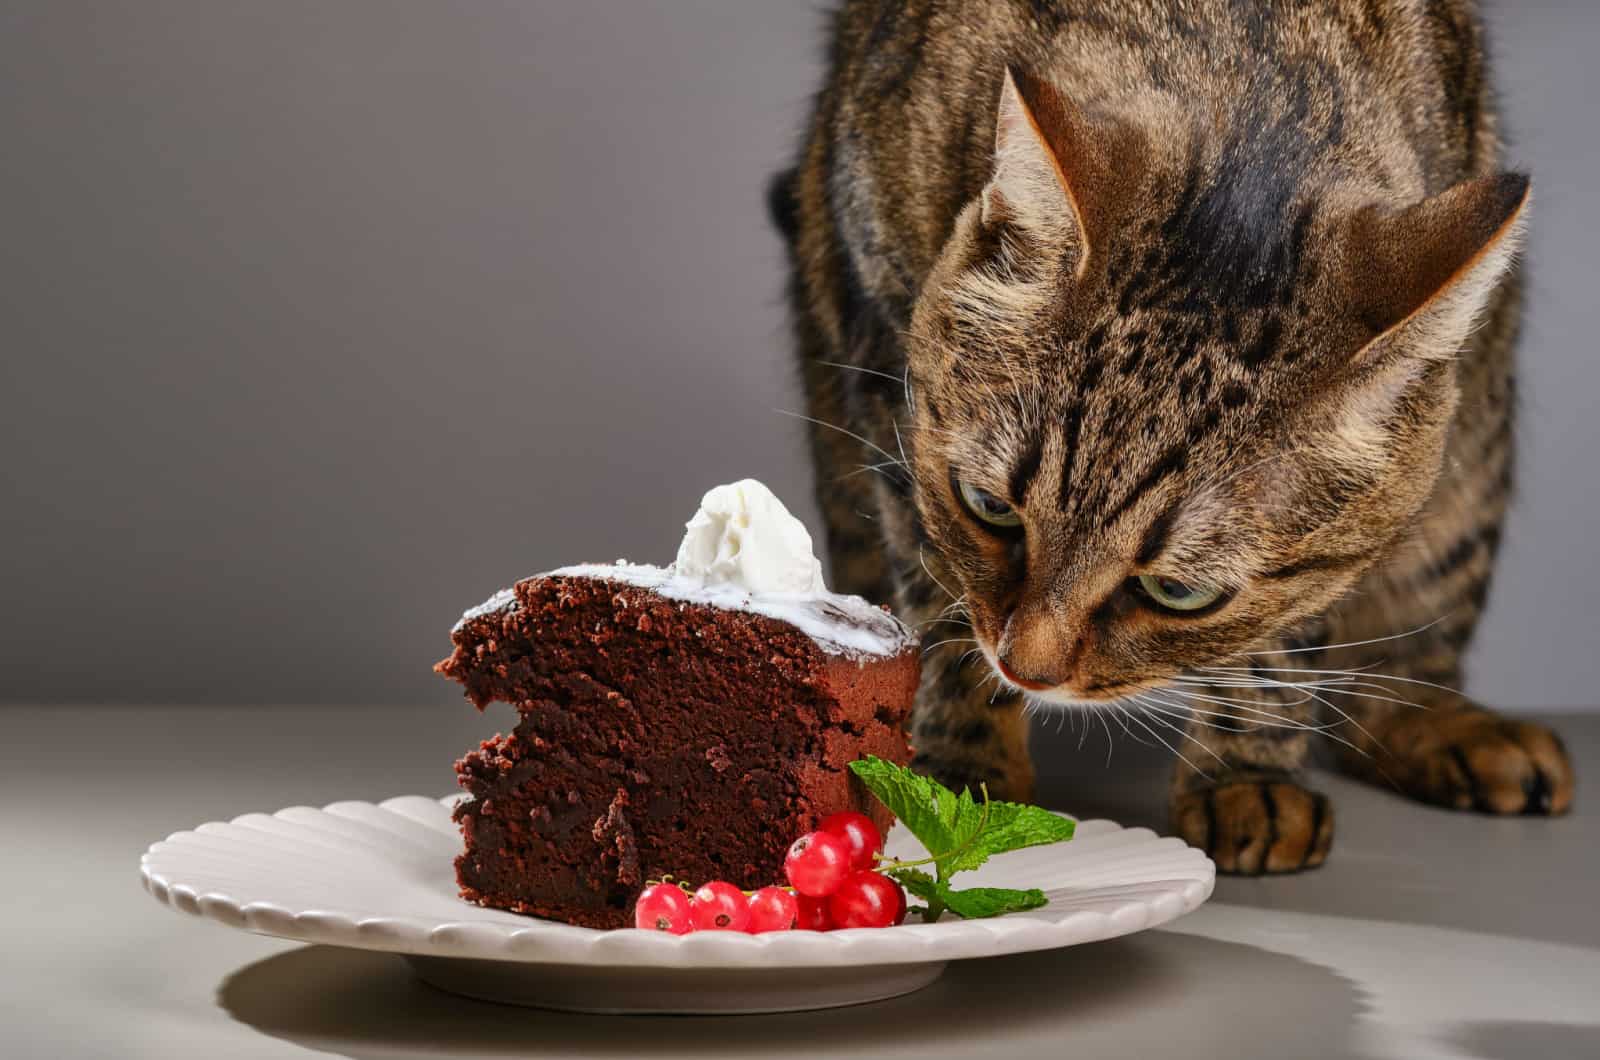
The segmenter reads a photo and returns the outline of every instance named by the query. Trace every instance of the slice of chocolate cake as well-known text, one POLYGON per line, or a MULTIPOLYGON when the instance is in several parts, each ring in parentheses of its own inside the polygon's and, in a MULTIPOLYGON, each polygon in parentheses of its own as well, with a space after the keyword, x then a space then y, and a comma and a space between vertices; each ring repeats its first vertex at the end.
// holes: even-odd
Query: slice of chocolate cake
POLYGON ((521 713, 514 731, 485 742, 456 764, 460 781, 471 797, 455 810, 467 844, 456 865, 463 896, 477 903, 604 929, 631 924, 631 904, 645 880, 668 874, 697 884, 717 877, 748 889, 780 881, 787 845, 829 813, 852 808, 870 812, 884 829, 889 819, 845 766, 867 753, 904 764, 909 755, 904 726, 919 676, 918 639, 888 613, 860 599, 826 592, 804 528, 758 483, 746 481, 708 492, 672 567, 580 565, 525 579, 466 614, 451 634, 456 650, 435 669, 462 683, 474 705, 506 701, 521 713))

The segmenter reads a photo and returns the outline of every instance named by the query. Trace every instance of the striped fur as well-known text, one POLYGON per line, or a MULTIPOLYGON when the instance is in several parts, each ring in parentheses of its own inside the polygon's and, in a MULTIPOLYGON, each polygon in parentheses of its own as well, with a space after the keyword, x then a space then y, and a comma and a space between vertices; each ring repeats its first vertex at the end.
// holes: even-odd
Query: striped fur
POLYGON ((772 184, 773 215, 790 243, 792 303, 834 581, 923 623, 931 650, 912 730, 919 765, 943 778, 1022 798, 1032 790, 1022 689, 1038 704, 1193 713, 1173 791, 1174 826, 1234 872, 1288 871, 1321 862, 1332 838, 1332 807, 1296 780, 1324 709, 1343 708, 1337 735, 1352 771, 1432 802, 1496 812, 1562 812, 1571 801, 1571 768, 1551 733, 1503 719, 1459 697, 1460 657, 1484 602, 1511 480, 1512 360, 1521 295, 1515 256, 1528 197, 1526 178, 1503 173, 1477 15, 1469 0, 1336 0, 1286 5, 1213 0, 849 0, 834 17, 829 70, 797 166, 772 184), (1151 607, 1129 579, 1146 573, 1226 590, 1216 607, 1180 617, 1151 607), (956 479, 1010 502, 1024 519, 1017 533, 987 530, 959 502, 956 479), (1309 694, 1283 685, 1380 662, 1391 680, 1309 694))

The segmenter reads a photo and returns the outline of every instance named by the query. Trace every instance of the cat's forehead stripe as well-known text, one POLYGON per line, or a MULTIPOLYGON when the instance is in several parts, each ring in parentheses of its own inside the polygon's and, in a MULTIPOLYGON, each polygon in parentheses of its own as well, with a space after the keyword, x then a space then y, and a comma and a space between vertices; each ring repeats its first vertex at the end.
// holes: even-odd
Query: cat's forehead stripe
POLYGON ((1083 417, 1083 402, 1075 399, 1068 407, 1064 417, 1062 431, 1062 452, 1057 502, 1060 511, 1067 512, 1073 500, 1072 479, 1073 469, 1076 462, 1083 417))
POLYGON ((1025 503, 1027 492, 1037 473, 1043 458, 1044 436, 1042 432, 1030 431, 1023 451, 1015 465, 1009 481, 1009 495, 1012 503, 1019 506, 1025 503))
POLYGON ((1187 450, 1179 445, 1168 450, 1149 467, 1135 484, 1105 516, 1102 521, 1102 528, 1107 528, 1163 480, 1184 470, 1188 462, 1187 450))
POLYGON ((1173 505, 1167 509, 1154 520, 1147 529, 1139 551, 1136 556, 1136 562, 1142 566, 1148 565, 1160 556, 1166 547, 1175 521, 1178 514, 1178 505, 1173 505))

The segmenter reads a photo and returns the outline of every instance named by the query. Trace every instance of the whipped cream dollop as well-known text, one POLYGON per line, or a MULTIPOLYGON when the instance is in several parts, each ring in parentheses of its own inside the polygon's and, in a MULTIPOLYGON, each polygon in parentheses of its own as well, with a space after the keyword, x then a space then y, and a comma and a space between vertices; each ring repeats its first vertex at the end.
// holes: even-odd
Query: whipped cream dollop
POLYGON ((755 593, 827 593, 822 570, 807 529, 764 484, 751 478, 709 489, 689 522, 671 571, 680 577, 698 579, 710 585, 727 585, 755 593))

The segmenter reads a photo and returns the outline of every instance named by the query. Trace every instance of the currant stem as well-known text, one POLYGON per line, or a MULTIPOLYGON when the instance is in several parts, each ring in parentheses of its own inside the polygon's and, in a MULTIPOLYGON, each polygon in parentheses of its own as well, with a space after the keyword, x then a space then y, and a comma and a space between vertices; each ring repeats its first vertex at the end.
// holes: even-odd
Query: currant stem
MULTIPOLYGON (((881 853, 874 856, 878 863, 888 863, 891 869, 912 868, 943 861, 963 853, 975 843, 985 830, 990 814, 990 801, 985 782, 980 782, 980 792, 982 796, 981 814, 978 826, 967 840, 951 851, 907 862, 903 862, 898 859, 884 857, 881 853)), ((944 879, 944 874, 940 872, 940 879, 944 879)))

